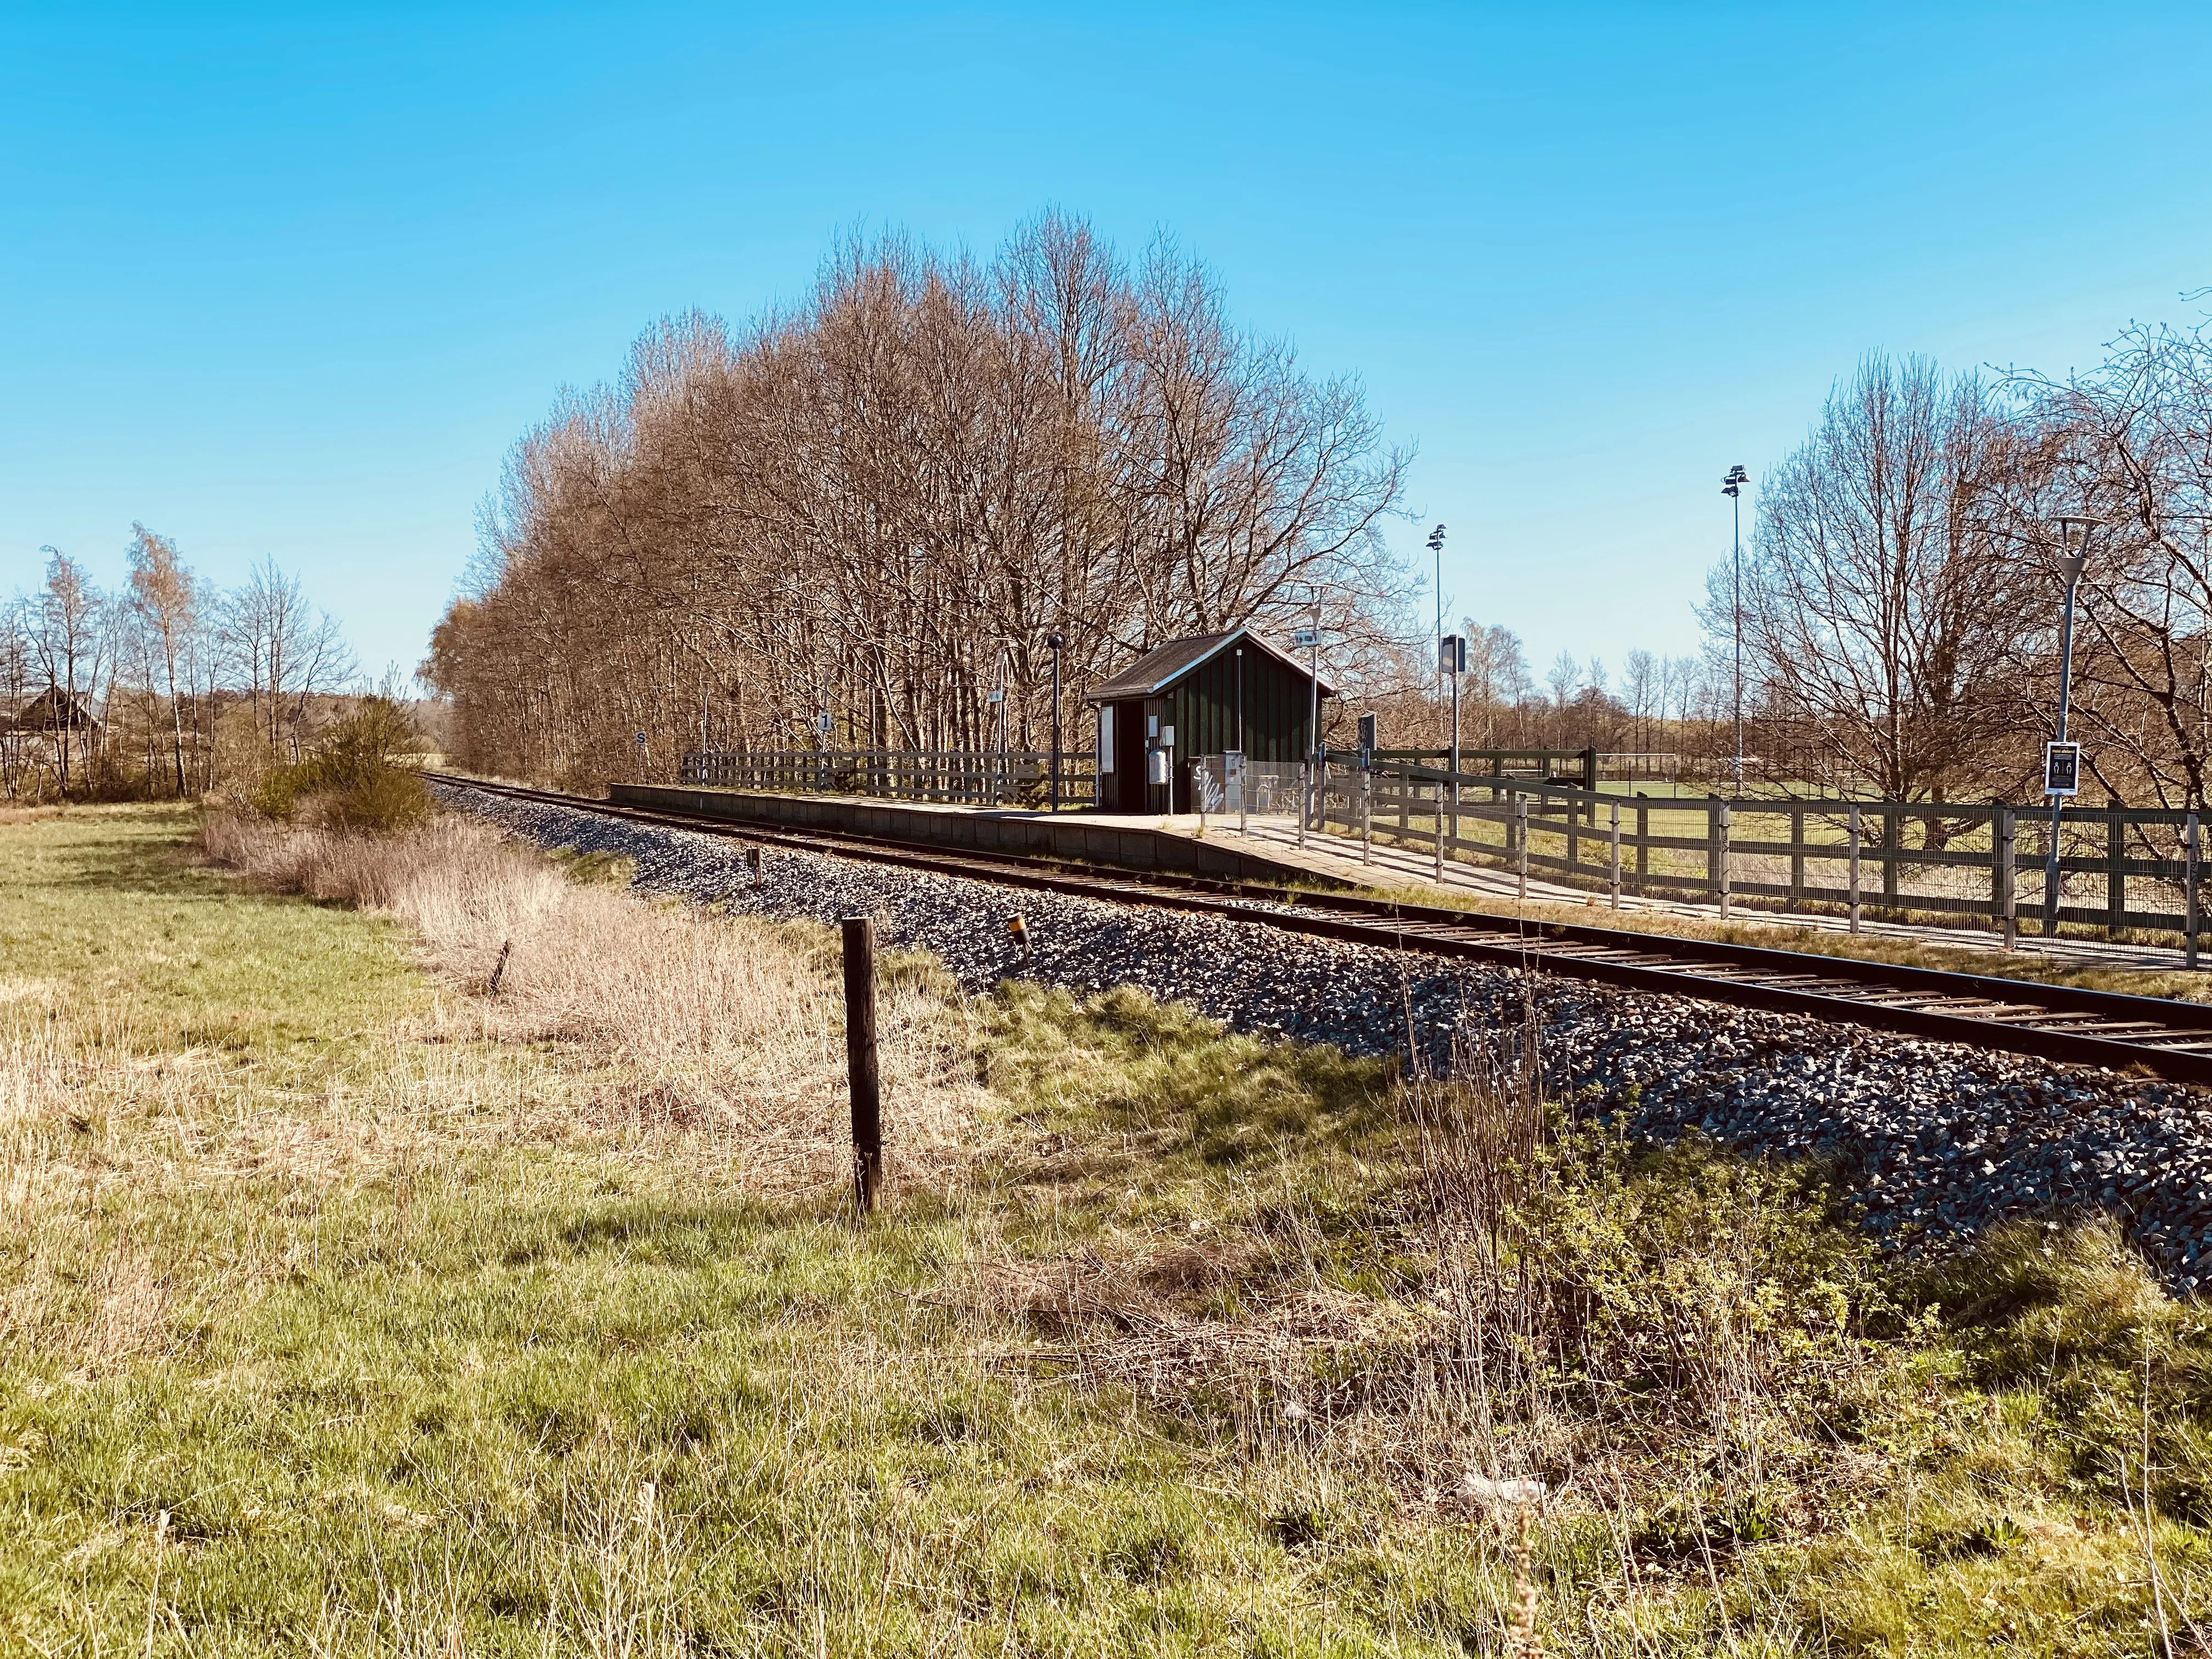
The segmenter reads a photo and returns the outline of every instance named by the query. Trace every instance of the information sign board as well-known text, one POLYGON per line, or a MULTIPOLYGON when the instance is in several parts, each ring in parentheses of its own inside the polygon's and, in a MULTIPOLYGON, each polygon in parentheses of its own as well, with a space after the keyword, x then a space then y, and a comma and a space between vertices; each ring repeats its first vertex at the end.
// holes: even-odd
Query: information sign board
POLYGON ((2080 793, 2081 744, 2052 742, 2046 744, 2045 757, 2045 792, 2046 795, 2069 797, 2080 793))

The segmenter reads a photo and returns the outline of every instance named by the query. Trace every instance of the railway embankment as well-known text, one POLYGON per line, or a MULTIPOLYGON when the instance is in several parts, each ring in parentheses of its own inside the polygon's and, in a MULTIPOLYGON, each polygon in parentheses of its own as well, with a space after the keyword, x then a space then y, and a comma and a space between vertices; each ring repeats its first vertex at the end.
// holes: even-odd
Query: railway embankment
POLYGON ((1433 1066, 1516 1060, 1528 1043, 1550 1095, 1644 1138, 1706 1137, 1751 1155, 1828 1160, 1862 1221, 1891 1250, 1911 1256, 1960 1244, 2009 1219, 2049 1224, 2101 1212, 2143 1249, 2176 1290, 2195 1291, 2212 1275, 2212 1097, 2179 1085, 1696 999, 1622 991, 1506 967, 1468 963, 1282 932, 1262 921, 1151 909, 772 848, 755 878, 741 847, 684 831, 444 787, 447 798, 545 846, 631 858, 642 888, 740 912, 821 921, 868 912, 890 942, 934 952, 971 992, 1022 977, 1085 994, 1125 984, 1193 1007, 1234 1030, 1333 1044, 1355 1055, 1413 1052, 1433 1066), (1026 952, 1006 926, 1018 911, 1028 921, 1026 952))

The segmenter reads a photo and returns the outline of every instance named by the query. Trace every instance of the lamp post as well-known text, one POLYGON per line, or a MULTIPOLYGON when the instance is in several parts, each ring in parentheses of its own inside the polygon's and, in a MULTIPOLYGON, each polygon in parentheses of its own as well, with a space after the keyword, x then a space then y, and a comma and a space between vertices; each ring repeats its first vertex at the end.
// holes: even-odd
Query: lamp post
MULTIPOLYGON (((2062 745, 2068 742, 2075 605, 2077 587, 2086 562, 2091 535, 2103 520, 2086 515, 2061 517, 2058 565, 2067 581, 2062 614, 2062 674, 2058 694, 2056 743, 2062 745)), ((2056 938, 2058 930, 2061 872, 2060 836, 2066 793, 2052 791, 2050 768, 2046 763, 2045 787, 2051 798, 2051 819, 2045 866, 2045 937, 2056 938)))
POLYGON ((1436 636, 1438 641, 1438 666, 1440 677, 1443 672, 1442 641, 1443 638, 1441 578, 1441 551, 1446 539, 1446 526, 1441 523, 1434 526, 1426 541, 1426 546, 1435 557, 1436 636))
POLYGON ((1734 718, 1735 739, 1735 788, 1737 797, 1743 794, 1745 763, 1741 617, 1741 490, 1749 481, 1746 468, 1740 464, 1731 467, 1723 481, 1723 493, 1732 500, 1734 516, 1733 555, 1734 718))
POLYGON ((1062 653, 1065 644, 1064 635, 1056 631, 1048 636, 1047 644, 1052 653, 1051 737, 1049 808, 1055 815, 1060 808, 1062 653))

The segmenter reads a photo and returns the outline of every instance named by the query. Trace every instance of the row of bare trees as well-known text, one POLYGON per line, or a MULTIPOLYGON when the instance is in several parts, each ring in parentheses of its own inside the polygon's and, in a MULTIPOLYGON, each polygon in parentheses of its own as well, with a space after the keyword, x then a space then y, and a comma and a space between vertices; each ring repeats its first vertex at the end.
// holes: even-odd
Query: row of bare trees
POLYGON ((483 520, 479 567, 436 630, 423 678, 453 699, 457 752, 483 769, 580 781, 668 772, 686 747, 805 747, 826 713, 836 746, 927 750, 989 746, 1042 747, 1049 731, 1054 636, 1062 640, 1063 726, 1074 742, 1080 690, 1163 640, 1251 622, 1287 631, 1316 614, 1348 645, 1338 672, 1376 681, 1419 677, 1403 604, 1411 585, 1377 532, 1400 501, 1405 458, 1385 446, 1356 381, 1305 374, 1287 346, 1237 330, 1206 270, 1164 241, 1128 262, 1079 221, 1050 213, 1022 228, 988 262, 940 255, 898 239, 842 250, 805 304, 738 331, 696 313, 664 322, 638 343, 619 385, 569 397, 518 445, 483 520))
POLYGON ((41 586, 0 608, 0 787, 10 801, 84 794, 194 796, 222 783, 249 780, 271 763, 298 759, 310 737, 319 704, 348 688, 359 674, 336 622, 307 601, 299 580, 267 559, 234 592, 213 588, 183 563, 173 541, 135 525, 125 587, 104 592, 73 557, 51 549, 41 586))
MULTIPOLYGON (((2055 555, 2063 516, 2098 518, 2080 588, 2071 735, 2085 742, 2088 774, 2111 796, 2136 804, 2202 809, 2212 767, 2212 332, 2142 325, 2121 335, 2097 369, 2062 380, 2033 374, 1948 376, 1925 359, 1870 357, 1835 389, 1807 442, 1761 484, 1741 608, 1755 751, 1810 781, 1917 800, 2035 795, 2041 744, 2055 731, 2064 580, 2055 555)), ((1717 659, 1731 650, 1737 615, 1729 570, 1715 570, 1702 612, 1717 659)))

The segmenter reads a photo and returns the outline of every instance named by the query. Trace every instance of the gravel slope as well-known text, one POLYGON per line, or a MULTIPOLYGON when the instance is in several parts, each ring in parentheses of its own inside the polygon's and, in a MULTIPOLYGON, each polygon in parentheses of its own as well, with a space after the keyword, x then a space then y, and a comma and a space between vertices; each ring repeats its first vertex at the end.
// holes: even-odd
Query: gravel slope
POLYGON ((1236 1030, 1335 1043, 1357 1054, 1405 1053, 1410 1028, 1425 1053, 1510 1039, 1533 994, 1548 1084, 1625 1115, 1632 1132, 1664 1137, 1694 1129, 1740 1147, 1835 1158, 1869 1227, 1890 1248, 1912 1254, 1962 1238, 2000 1218, 2106 1210, 2136 1239, 2178 1291, 2194 1291, 2212 1270, 2212 1098, 2187 1088, 1686 999, 1652 996, 1277 932, 1255 923, 1131 908, 776 849, 764 851, 762 886, 755 890, 740 848, 727 842, 440 785, 444 798, 550 848, 616 853, 637 861, 639 887, 746 913, 822 921, 871 913, 885 943, 933 951, 971 991, 1016 975, 1085 992, 1133 983, 1164 1000, 1183 1000, 1236 1030), (1027 919, 1035 954, 1025 967, 1006 927, 1018 910, 1027 919))

